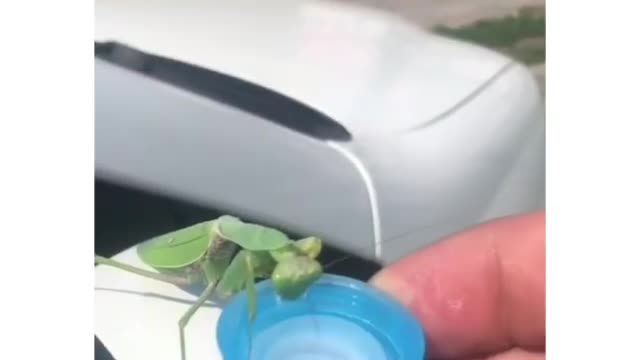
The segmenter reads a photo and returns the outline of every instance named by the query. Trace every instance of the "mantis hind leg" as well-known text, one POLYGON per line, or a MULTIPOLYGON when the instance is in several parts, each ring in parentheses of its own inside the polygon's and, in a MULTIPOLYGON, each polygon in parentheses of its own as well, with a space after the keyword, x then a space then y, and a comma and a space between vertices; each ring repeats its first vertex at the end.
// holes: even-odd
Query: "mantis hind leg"
POLYGON ((196 301, 186 312, 180 319, 178 323, 179 327, 181 357, 181 359, 186 360, 186 351, 184 331, 185 328, 191 318, 195 313, 204 303, 208 298, 212 296, 215 290, 216 286, 215 282, 209 282, 206 288, 198 298, 196 301))
POLYGON ((195 277, 186 277, 154 272, 142 269, 104 257, 95 255, 95 263, 101 265, 109 266, 141 276, 152 279, 180 286, 186 286, 194 284, 197 280, 195 277))

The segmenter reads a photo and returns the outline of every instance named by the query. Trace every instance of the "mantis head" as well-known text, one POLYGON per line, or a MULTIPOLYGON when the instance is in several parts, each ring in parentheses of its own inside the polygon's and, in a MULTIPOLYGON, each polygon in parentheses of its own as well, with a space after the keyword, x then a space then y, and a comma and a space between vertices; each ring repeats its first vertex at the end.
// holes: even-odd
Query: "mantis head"
POLYGON ((322 245, 321 240, 315 237, 311 237, 296 241, 290 249, 271 252, 278 263, 272 272, 271 279, 274 287, 279 295, 286 299, 293 299, 302 295, 306 289, 322 275, 323 270, 321 264, 315 259, 321 251, 322 245))

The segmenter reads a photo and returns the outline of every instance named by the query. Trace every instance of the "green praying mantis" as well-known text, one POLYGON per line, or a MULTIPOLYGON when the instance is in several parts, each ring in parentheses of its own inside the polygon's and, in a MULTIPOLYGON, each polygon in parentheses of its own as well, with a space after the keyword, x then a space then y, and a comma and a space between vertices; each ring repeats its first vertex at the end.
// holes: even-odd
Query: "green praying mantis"
POLYGON ((95 255, 95 263, 110 266, 142 276, 180 286, 204 284, 205 288, 195 302, 178 321, 180 339, 181 359, 186 360, 184 330, 190 319, 207 300, 215 294, 223 300, 245 290, 247 295, 250 319, 254 319, 256 308, 255 278, 270 278, 277 293, 284 299, 294 299, 302 295, 307 288, 323 274, 322 265, 316 260, 322 249, 322 241, 316 237, 309 237, 294 241, 278 230, 260 225, 244 222, 236 217, 225 215, 216 219, 200 223, 153 238, 137 246, 137 253, 141 260, 156 271, 149 271, 100 256, 95 255))

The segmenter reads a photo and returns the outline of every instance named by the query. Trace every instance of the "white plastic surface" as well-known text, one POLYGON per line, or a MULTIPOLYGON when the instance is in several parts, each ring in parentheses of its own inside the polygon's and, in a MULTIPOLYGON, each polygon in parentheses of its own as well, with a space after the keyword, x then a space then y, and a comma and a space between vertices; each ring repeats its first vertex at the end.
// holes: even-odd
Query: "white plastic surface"
MULTIPOLYGON (((172 285, 149 279, 106 266, 97 266, 95 272, 95 334, 103 343, 116 360, 178 360, 180 356, 178 321, 197 297, 172 285)), ((187 360, 222 360, 216 341, 216 322, 222 310, 212 302, 207 302, 192 318, 186 329, 187 360)), ((139 260, 134 247, 117 255, 113 259, 143 268, 150 269, 139 260)))

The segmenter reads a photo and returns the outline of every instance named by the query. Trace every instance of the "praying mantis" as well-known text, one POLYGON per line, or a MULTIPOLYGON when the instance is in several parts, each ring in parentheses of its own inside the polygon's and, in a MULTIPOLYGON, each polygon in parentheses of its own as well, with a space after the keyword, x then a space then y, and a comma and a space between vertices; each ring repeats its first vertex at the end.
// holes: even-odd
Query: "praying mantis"
POLYGON ((302 295, 307 288, 323 274, 322 265, 316 260, 322 249, 322 241, 316 237, 309 237, 294 241, 279 230, 252 223, 245 222, 234 216, 224 215, 216 219, 195 224, 151 239, 138 245, 136 251, 142 262, 156 270, 150 271, 96 255, 95 264, 110 266, 145 277, 181 286, 205 284, 204 290, 178 321, 180 340, 181 359, 186 360, 186 354, 184 330, 192 316, 214 294, 224 300, 244 290, 247 292, 249 318, 254 319, 256 308, 255 278, 270 278, 277 293, 284 299, 294 299, 302 295))

